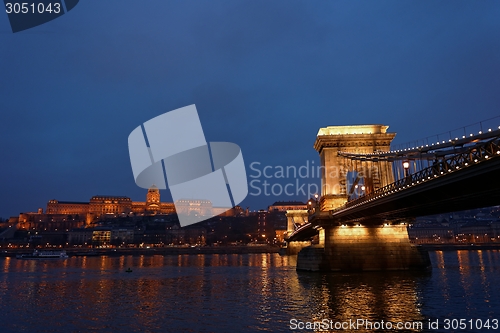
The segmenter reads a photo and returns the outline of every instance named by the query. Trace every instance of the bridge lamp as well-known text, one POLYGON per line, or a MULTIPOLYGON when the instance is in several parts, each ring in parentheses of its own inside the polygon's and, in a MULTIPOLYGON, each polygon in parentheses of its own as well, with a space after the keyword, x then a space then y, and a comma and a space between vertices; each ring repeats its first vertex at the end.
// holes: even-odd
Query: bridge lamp
POLYGON ((405 161, 403 162, 403 166, 405 173, 405 177, 408 177, 408 171, 410 166, 410 162, 409 161, 405 161))

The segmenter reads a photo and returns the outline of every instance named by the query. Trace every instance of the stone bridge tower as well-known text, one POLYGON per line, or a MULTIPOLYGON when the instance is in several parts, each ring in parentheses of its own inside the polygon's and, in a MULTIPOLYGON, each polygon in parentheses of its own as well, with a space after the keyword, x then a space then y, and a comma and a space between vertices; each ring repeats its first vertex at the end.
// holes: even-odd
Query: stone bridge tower
POLYGON ((397 133, 386 133, 389 126, 381 125, 354 125, 352 126, 328 126, 319 130, 314 147, 320 155, 321 165, 322 194, 320 204, 320 211, 328 211, 344 205, 347 201, 351 190, 347 185, 347 178, 348 172, 355 172, 359 179, 363 179, 365 192, 369 193, 393 182, 394 177, 391 163, 386 161, 373 161, 353 160, 340 156, 339 152, 363 154, 369 154, 378 151, 390 151, 390 144, 397 133))

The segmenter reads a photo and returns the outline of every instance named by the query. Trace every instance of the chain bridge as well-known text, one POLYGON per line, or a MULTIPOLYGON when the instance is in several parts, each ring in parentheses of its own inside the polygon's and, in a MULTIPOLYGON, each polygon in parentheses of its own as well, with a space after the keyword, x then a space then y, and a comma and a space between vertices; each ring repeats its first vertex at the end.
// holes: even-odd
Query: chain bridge
MULTIPOLYGON (((398 149, 391 148, 391 143, 396 134, 387 132, 387 125, 330 126, 319 130, 314 147, 320 155, 322 189, 321 196, 311 201, 302 223, 289 223, 287 242, 289 253, 299 252, 297 268, 307 270, 381 270, 426 269, 430 263, 427 252, 409 242, 407 228, 413 221, 415 217, 497 205, 500 201, 500 126, 486 126, 500 121, 500 117, 492 119, 487 123, 478 123, 474 132, 466 127, 412 143, 398 149), (311 246, 310 238, 318 235, 319 243, 311 246)), ((290 213, 294 222, 299 220, 298 214, 290 213)))

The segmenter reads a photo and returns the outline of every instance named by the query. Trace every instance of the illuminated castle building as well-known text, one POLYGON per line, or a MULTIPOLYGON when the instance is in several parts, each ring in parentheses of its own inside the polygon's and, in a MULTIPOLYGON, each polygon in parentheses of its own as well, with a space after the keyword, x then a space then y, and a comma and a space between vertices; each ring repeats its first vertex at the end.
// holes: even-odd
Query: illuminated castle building
POLYGON ((175 208, 173 203, 164 203, 160 202, 160 193, 157 187, 154 185, 148 189, 145 202, 133 202, 129 197, 123 196, 117 196, 97 195, 92 197, 89 202, 70 202, 66 201, 50 200, 47 205, 46 214, 67 214, 89 215, 94 219, 106 215, 116 215, 123 214, 127 215, 134 214, 138 215, 142 214, 146 215, 165 214, 175 213, 175 208))
POLYGON ((161 202, 159 189, 154 185, 149 188, 144 202, 136 202, 125 196, 119 196, 97 195, 92 197, 89 202, 79 202, 51 200, 48 202, 45 214, 41 208, 35 213, 20 213, 19 218, 20 228, 29 229, 40 229, 43 224, 43 229, 67 229, 83 227, 95 221, 108 217, 112 217, 136 215, 144 215, 171 214, 175 213, 175 208, 173 203, 169 203, 161 202))
MULTIPOLYGON (((67 230, 89 226, 96 222, 109 218, 132 216, 143 216, 176 214, 174 203, 160 201, 160 190, 154 185, 147 190, 146 201, 139 202, 133 201, 128 197, 123 196, 95 195, 87 202, 60 201, 53 199, 48 202, 45 213, 41 207, 37 212, 21 213, 17 219, 20 228, 30 230, 67 230)), ((179 200, 176 205, 180 213, 189 215, 194 214, 209 216, 219 215, 224 216, 235 216, 242 213, 241 207, 237 206, 229 210, 213 207, 211 201, 199 200, 179 200)), ((17 218, 11 218, 13 222, 17 218)))

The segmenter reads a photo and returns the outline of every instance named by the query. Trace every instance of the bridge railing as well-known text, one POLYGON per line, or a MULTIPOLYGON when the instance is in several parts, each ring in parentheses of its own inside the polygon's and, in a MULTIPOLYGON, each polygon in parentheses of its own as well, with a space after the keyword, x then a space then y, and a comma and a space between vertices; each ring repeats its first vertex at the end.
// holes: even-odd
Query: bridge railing
POLYGON ((461 153, 452 156, 435 163, 431 166, 409 175, 375 191, 350 201, 344 205, 332 211, 332 213, 360 205, 417 185, 435 178, 444 176, 456 171, 495 157, 500 157, 500 138, 496 138, 486 142, 481 142, 471 147, 467 150, 461 153))

